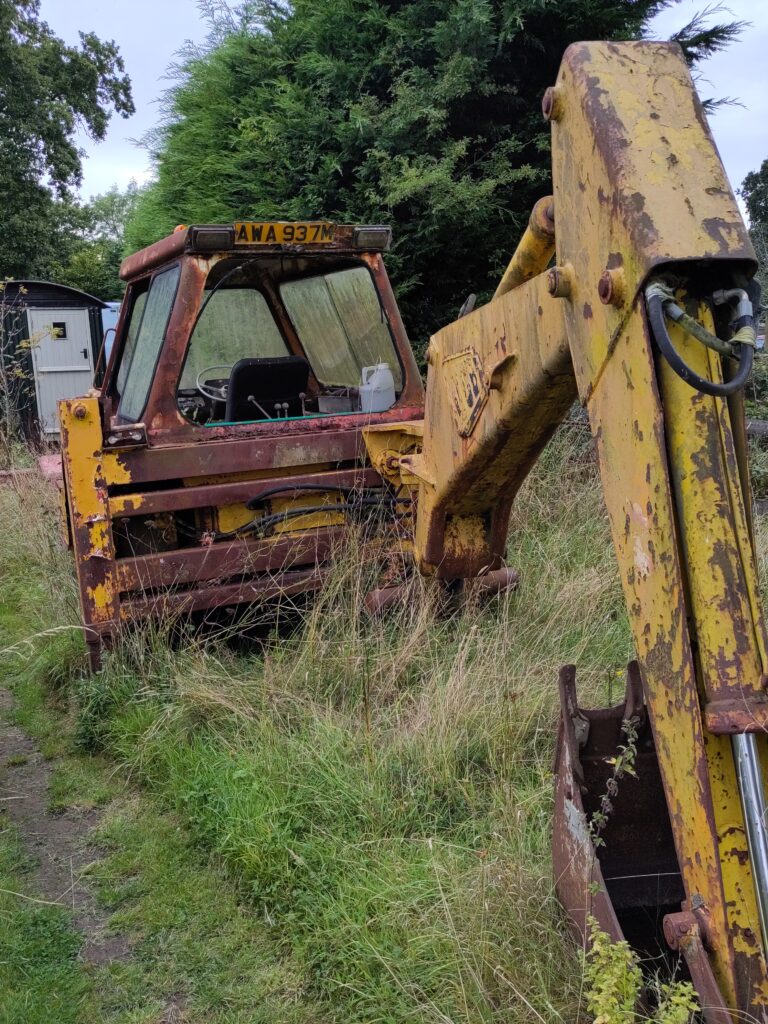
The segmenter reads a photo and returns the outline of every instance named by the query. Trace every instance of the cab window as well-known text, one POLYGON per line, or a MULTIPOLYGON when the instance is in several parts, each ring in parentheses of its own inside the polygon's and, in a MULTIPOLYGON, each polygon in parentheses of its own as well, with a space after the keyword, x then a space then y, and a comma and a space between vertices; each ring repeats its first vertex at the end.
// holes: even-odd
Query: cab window
POLYGON ((184 389, 195 389, 199 377, 207 368, 219 371, 206 376, 221 377, 242 358, 265 358, 286 356, 290 353, 262 293, 253 288, 220 288, 210 296, 198 320, 190 340, 188 351, 179 386, 184 389))
POLYGON ((304 258, 269 255, 240 263, 227 260, 216 264, 209 274, 198 317, 192 331, 177 389, 177 408, 187 420, 204 425, 371 411, 373 390, 377 405, 389 409, 402 389, 402 370, 372 276, 366 267, 348 260, 311 261, 304 258))
POLYGON ((151 282, 135 333, 135 339, 131 341, 131 334, 136 318, 136 305, 133 311, 121 367, 118 376, 118 384, 122 375, 123 385, 117 414, 125 421, 136 422, 141 418, 147 401, 157 361, 164 338, 180 275, 179 264, 155 275, 151 282))
POLYGON ((396 390, 402 390, 402 373, 387 323, 371 276, 365 267, 354 267, 283 283, 280 288, 280 295, 318 380, 322 385, 356 387, 360 384, 362 368, 386 362, 393 374, 396 390))
POLYGON ((128 370, 135 347, 137 337, 147 297, 147 291, 142 291, 134 300, 127 328, 126 338, 117 378, 117 388, 119 395, 123 393, 128 370))

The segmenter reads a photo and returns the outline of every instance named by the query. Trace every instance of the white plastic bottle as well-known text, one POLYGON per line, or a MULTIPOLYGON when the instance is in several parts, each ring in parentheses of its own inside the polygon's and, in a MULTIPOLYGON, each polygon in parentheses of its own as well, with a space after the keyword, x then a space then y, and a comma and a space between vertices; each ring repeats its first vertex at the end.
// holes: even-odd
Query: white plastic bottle
POLYGON ((386 411, 394 405, 396 398, 393 374, 387 363, 380 363, 373 366, 363 367, 361 375, 361 383, 359 388, 360 406, 362 412, 371 413, 386 411))

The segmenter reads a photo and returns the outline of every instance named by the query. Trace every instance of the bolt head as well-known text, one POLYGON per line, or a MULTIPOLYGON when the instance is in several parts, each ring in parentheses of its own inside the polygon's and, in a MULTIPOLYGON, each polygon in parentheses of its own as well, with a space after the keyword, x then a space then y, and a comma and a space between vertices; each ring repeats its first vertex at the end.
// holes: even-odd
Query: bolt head
POLYGON ((622 306, 624 301, 626 285, 624 272, 622 268, 606 269, 599 279, 597 289, 600 300, 604 305, 622 306))
POLYGON ((77 403, 73 408, 73 414, 76 419, 82 420, 86 418, 87 412, 87 408, 81 403, 77 403))
POLYGON ((562 112, 562 92, 557 86, 547 87, 542 100, 542 112, 545 120, 549 121, 553 120, 557 121, 560 117, 562 112))
POLYGON ((572 275, 572 269, 569 264, 562 266, 554 266, 548 271, 547 278, 547 288, 550 295, 559 298, 567 298, 571 295, 572 275))

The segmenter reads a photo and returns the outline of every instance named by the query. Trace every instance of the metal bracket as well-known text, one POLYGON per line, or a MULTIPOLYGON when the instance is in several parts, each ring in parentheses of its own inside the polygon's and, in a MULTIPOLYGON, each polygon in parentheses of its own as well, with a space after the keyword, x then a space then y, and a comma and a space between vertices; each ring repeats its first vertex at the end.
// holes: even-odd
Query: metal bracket
POLYGON ((710 961, 703 942, 699 922, 692 911, 685 911, 665 916, 663 924, 664 936, 670 948, 679 951, 685 960, 700 1002, 702 1015, 706 1024, 733 1024, 733 1019, 715 979, 710 961))

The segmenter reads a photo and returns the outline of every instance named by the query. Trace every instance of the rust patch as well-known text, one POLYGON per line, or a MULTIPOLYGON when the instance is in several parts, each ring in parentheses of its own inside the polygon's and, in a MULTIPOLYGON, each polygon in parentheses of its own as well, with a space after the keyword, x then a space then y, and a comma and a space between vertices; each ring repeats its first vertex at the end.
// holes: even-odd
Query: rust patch
POLYGON ((702 224, 707 233, 713 240, 717 246, 718 255, 731 253, 733 236, 740 234, 743 230, 743 225, 739 222, 727 220, 721 217, 703 219, 702 224))

